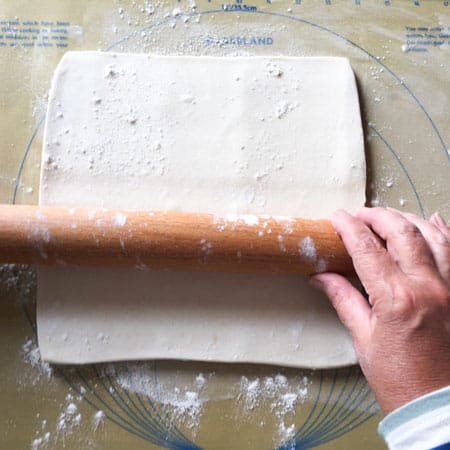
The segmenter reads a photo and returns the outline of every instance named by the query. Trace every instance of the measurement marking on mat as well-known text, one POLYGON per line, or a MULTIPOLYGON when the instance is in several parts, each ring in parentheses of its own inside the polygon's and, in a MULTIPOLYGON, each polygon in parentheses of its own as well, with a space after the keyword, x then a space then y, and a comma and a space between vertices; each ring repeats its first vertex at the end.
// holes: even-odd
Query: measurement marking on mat
POLYGON ((253 5, 249 5, 238 3, 234 3, 236 4, 222 4, 222 10, 227 11, 238 11, 251 12, 255 12, 257 11, 257 7, 253 5))

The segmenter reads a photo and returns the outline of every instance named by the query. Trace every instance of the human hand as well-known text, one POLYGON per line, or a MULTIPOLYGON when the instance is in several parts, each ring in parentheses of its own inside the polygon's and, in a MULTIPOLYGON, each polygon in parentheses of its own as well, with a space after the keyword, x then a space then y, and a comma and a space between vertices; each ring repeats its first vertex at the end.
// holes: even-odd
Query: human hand
POLYGON ((320 288, 328 295, 340 318, 351 334, 361 368, 373 390, 381 408, 386 414, 415 398, 450 384, 450 231, 440 214, 434 214, 428 221, 413 215, 386 208, 363 208, 354 216, 340 210, 334 214, 332 222, 352 258, 355 270, 369 297, 369 302, 345 277, 332 273, 324 273, 312 277, 312 284, 320 288))

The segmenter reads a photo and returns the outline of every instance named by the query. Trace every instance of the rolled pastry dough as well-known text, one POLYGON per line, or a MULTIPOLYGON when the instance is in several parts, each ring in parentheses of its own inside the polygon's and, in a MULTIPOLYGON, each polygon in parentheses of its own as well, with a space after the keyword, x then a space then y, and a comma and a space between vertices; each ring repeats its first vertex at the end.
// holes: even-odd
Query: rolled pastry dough
MULTIPOLYGON (((132 209, 196 211, 222 214, 232 220, 235 214, 264 214, 318 218, 327 216, 339 206, 354 210, 365 202, 365 163, 358 97, 353 73, 347 58, 236 57, 228 58, 133 55, 92 52, 69 52, 64 56, 55 73, 49 99, 42 160, 40 204, 93 207, 113 207, 132 209)), ((147 270, 137 262, 137 269, 40 268, 39 274, 37 315, 39 345, 43 359, 59 363, 85 363, 116 360, 151 359, 182 359, 262 363, 308 367, 332 367, 356 363, 350 339, 325 298, 310 288, 306 279, 292 276, 192 273, 147 270)), ((286 234, 290 223, 286 218, 286 234)))

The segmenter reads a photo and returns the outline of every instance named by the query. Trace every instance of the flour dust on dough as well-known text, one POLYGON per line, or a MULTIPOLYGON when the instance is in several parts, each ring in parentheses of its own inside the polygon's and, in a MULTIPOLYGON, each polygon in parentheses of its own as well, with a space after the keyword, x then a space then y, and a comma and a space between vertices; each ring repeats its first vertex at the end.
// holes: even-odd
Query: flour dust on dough
MULTIPOLYGON (((264 214, 318 218, 328 217, 339 206, 353 211, 364 204, 365 174, 363 139, 356 84, 347 58, 234 57, 230 58, 149 56, 90 52, 68 52, 57 68, 51 87, 42 158, 40 204, 88 207, 105 207, 129 209, 168 210, 230 214, 264 214)), ((309 287, 307 279, 293 276, 153 271, 139 266, 133 269, 41 268, 39 274, 37 315, 39 345, 43 359, 59 363, 86 363, 117 360, 150 359, 177 359, 263 363, 317 368, 342 366, 357 362, 350 339, 325 297, 309 287)))

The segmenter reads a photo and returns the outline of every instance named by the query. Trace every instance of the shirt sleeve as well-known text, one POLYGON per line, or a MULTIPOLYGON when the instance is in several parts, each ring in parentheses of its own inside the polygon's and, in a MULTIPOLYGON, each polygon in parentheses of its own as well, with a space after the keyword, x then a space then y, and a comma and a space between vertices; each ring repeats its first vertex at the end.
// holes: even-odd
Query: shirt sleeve
POLYGON ((384 418, 379 425, 378 432, 384 439, 390 450, 450 450, 450 386, 446 387, 423 396, 395 410, 384 418))

